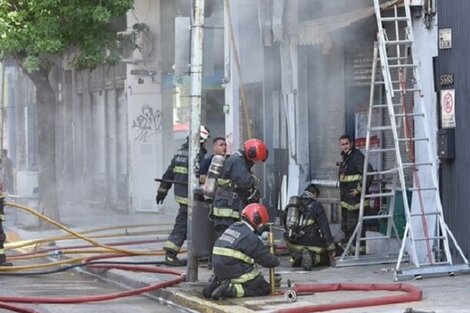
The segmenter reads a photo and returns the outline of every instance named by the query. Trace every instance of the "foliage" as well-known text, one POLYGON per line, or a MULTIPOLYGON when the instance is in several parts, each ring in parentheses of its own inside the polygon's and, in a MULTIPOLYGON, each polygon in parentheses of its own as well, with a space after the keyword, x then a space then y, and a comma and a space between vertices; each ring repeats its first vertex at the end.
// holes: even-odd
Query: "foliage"
POLYGON ((72 65, 79 69, 92 69, 101 64, 114 64, 119 61, 117 27, 117 19, 124 16, 133 6, 133 0, 0 0, 0 57, 12 57, 30 71, 42 69, 48 70, 57 58, 69 52, 73 55, 72 65))

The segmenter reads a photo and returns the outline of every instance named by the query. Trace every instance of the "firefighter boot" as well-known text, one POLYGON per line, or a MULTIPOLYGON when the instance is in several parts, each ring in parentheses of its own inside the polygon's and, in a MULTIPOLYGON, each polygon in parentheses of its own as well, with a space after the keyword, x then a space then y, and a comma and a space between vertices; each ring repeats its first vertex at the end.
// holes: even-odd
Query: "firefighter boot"
POLYGON ((301 266, 302 258, 302 253, 300 252, 293 252, 289 261, 291 263, 291 267, 296 268, 301 266))
POLYGON ((310 271, 312 267, 313 264, 312 255, 309 250, 305 249, 302 252, 302 261, 301 265, 306 271, 310 271))
POLYGON ((203 288, 202 293, 203 297, 207 299, 211 298, 212 294, 217 287, 218 287, 220 283, 221 282, 216 279, 215 275, 212 275, 210 279, 209 278, 209 283, 203 288))
POLYGON ((9 262, 6 261, 6 257, 5 254, 0 254, 0 267, 11 266, 13 266, 13 264, 9 262))
POLYGON ((225 280, 213 291, 212 295, 212 299, 215 300, 220 300, 224 298, 235 298, 236 296, 236 290, 230 282, 229 280, 225 280))
POLYGON ((177 254, 174 252, 166 251, 165 261, 165 265, 170 266, 178 267, 181 266, 186 266, 187 264, 187 260, 185 259, 179 259, 177 258, 177 254))

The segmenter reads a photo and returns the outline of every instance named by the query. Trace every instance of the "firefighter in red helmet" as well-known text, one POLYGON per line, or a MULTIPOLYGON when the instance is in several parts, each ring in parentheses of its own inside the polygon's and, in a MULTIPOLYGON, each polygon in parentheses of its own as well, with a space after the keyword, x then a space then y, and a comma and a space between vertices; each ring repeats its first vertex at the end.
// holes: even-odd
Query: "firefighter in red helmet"
POLYGON ((202 292, 205 298, 212 298, 216 300, 229 297, 243 297, 268 295, 270 291, 269 283, 265 280, 261 272, 256 269, 254 265, 256 263, 269 268, 279 266, 280 262, 276 256, 270 253, 269 249, 261 240, 257 235, 257 231, 269 222, 269 216, 267 210, 262 204, 257 203, 253 203, 246 206, 241 213, 242 221, 233 224, 216 240, 213 250, 212 261, 214 274, 202 292))
POLYGON ((217 182, 218 187, 214 198, 212 212, 212 217, 214 221, 215 232, 217 238, 233 223, 240 220, 240 212, 247 204, 259 201, 260 196, 259 192, 256 188, 259 180, 251 171, 252 166, 256 163, 265 161, 268 157, 268 151, 267 147, 263 141, 258 139, 250 139, 244 142, 243 149, 239 149, 226 160, 217 182))

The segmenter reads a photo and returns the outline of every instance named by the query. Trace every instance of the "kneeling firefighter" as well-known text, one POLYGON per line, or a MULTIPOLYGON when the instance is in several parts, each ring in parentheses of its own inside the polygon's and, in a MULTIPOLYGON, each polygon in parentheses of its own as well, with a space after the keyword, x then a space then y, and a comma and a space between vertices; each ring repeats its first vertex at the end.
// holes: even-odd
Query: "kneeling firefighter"
POLYGON ((265 207, 262 204, 254 203, 245 207, 242 212, 242 221, 232 224, 215 243, 213 250, 212 262, 214 275, 211 278, 208 285, 203 289, 203 297, 217 299, 228 297, 243 297, 268 295, 270 292, 270 285, 264 278, 261 272, 254 268, 255 262, 262 266, 271 268, 279 266, 280 262, 276 256, 270 253, 269 249, 261 240, 257 234, 257 230, 259 230, 269 222, 269 216, 265 207))
POLYGON ((335 244, 323 206, 317 200, 319 193, 318 188, 313 184, 309 184, 300 196, 294 196, 289 199, 289 203, 285 209, 283 223, 285 230, 284 236, 291 258, 292 267, 298 267, 302 266, 305 270, 311 270, 312 266, 329 265, 336 253, 337 245, 335 244))

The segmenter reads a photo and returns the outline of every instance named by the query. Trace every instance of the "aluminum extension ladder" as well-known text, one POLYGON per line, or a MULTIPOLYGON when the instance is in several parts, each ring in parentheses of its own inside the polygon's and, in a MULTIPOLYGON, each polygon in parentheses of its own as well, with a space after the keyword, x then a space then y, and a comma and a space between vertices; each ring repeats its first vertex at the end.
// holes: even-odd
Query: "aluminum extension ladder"
POLYGON ((404 0, 404 6, 399 8, 396 2, 387 16, 382 16, 379 0, 374 0, 378 28, 377 41, 374 46, 365 154, 362 190, 365 190, 367 178, 373 175, 380 183, 381 189, 373 194, 361 194, 361 198, 358 223, 342 255, 337 261, 337 266, 345 266, 396 262, 395 280, 420 278, 424 275, 438 275, 469 271, 469 263, 444 220, 442 206, 438 186, 436 160, 432 147, 424 100, 421 94, 418 66, 413 57, 413 36, 409 0, 404 0), (394 221, 395 213, 395 204, 402 203, 406 222, 400 249, 393 254, 389 248, 390 241, 400 238, 394 221), (372 237, 361 237, 362 229, 366 220, 386 221, 387 228, 384 235, 372 237), (385 253, 378 255, 359 255, 360 241, 381 240, 386 243, 385 253), (364 216, 364 203, 369 199, 379 201, 381 208, 378 215, 364 216), (383 167, 367 173, 367 165, 372 156, 378 155, 383 167), (455 265, 452 259, 452 253, 460 255, 463 264, 455 265), (376 136, 380 142, 380 147, 371 147, 371 136, 376 136), (410 265, 405 268, 403 263, 409 258, 410 265), (397 191, 401 192, 401 201, 397 196, 397 191), (412 194, 412 204, 408 201, 412 194), (450 251, 452 242, 454 250, 450 251))

